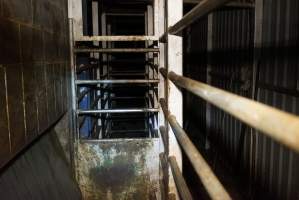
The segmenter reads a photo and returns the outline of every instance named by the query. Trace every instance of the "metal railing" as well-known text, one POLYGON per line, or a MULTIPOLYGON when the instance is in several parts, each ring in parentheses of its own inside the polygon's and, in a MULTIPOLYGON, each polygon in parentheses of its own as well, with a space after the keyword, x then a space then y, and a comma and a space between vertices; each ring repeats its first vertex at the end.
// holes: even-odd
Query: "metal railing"
MULTIPOLYGON (((185 89, 235 117, 241 121, 258 130, 280 143, 299 153, 299 117, 260 103, 234 94, 226 91, 176 74, 177 73, 171 72, 167 73, 166 69, 161 68, 160 71, 163 76, 174 83, 177 87, 185 89)), ((180 126, 173 115, 168 111, 166 101, 161 98, 160 103, 166 119, 170 125, 179 143, 185 152, 200 179, 211 198, 212 199, 231 199, 229 195, 219 181, 209 166, 198 151, 183 129, 180 126)))
POLYGON ((239 96, 221 89, 216 88, 206 84, 178 75, 173 72, 167 73, 166 69, 160 69, 161 73, 179 87, 183 88, 196 95, 204 99, 210 103, 230 114, 241 121, 258 130, 280 143, 299 153, 299 117, 296 116, 258 102, 239 96))
MULTIPOLYGON (((220 200, 226 200, 231 199, 229 195, 224 188, 213 172, 211 168, 196 148, 195 146, 189 138, 185 131, 181 128, 175 117, 168 110, 166 101, 164 99, 160 99, 160 104, 166 119, 169 123, 180 145, 186 154, 200 179, 208 193, 211 199, 220 200)), ((179 192, 182 189, 178 188, 179 192)), ((179 194, 182 196, 185 194, 179 194)))
MULTIPOLYGON (((249 99, 206 84, 177 74, 173 72, 169 72, 164 67, 159 70, 166 80, 170 80, 175 85, 179 88, 184 89, 205 100, 209 103, 219 108, 246 124, 298 153, 299 153, 299 117, 295 115, 291 114, 249 99)), ((231 199, 231 197, 212 170, 208 163, 204 159, 190 139, 187 134, 179 124, 174 116, 169 112, 165 98, 160 100, 160 104, 164 114, 165 120, 170 126, 179 144, 187 156, 211 199, 216 200, 220 200, 231 199)), ((198 4, 179 21, 167 29, 160 39, 161 42, 167 42, 168 34, 176 35, 197 20, 218 8, 230 2, 230 0, 190 0, 190 2, 198 2, 198 4)), ((175 157, 169 157, 166 161, 171 167, 176 185, 180 196, 183 200, 192 199, 190 192, 179 169, 175 157)), ((168 145, 167 129, 161 125, 160 130, 164 146, 168 145)), ((168 155, 167 149, 163 155, 168 155)), ((254 7, 251 5, 245 5, 248 7, 254 7)))
POLYGON ((154 93, 160 81, 158 78, 158 64, 157 60, 159 53, 159 38, 155 36, 139 35, 120 35, 116 36, 106 35, 101 36, 83 36, 79 38, 71 38, 71 50, 73 71, 72 75, 73 85, 72 83, 73 97, 74 121, 76 133, 76 139, 80 141, 80 132, 89 117, 95 122, 93 124, 101 127, 102 132, 106 131, 108 121, 105 120, 105 116, 122 114, 125 119, 128 115, 124 115, 126 113, 133 115, 143 114, 147 116, 143 121, 150 121, 152 116, 157 117, 158 110, 158 98, 154 93), (133 107, 123 108, 123 106, 117 106, 117 102, 125 100, 123 96, 114 96, 113 92, 117 92, 117 88, 128 88, 126 87, 142 88, 149 93, 148 98, 132 97, 126 99, 130 100, 134 100, 145 101, 145 105, 133 107), (107 55, 114 54, 121 54, 124 53, 133 53, 144 54, 145 58, 141 57, 137 62, 130 59, 113 59, 107 55), (127 48, 116 48, 114 44, 120 42, 144 42, 144 47, 135 48, 134 45, 128 45, 127 48), (88 108, 80 105, 82 101, 89 98, 95 99, 94 104, 88 108), (126 66, 131 66, 135 66, 139 63, 141 67, 137 71, 127 70, 123 70, 126 66), (94 57, 92 61, 88 60, 88 63, 81 63, 79 57, 90 58, 94 57), (101 42, 107 45, 89 45, 85 42, 101 42), (112 70, 115 63, 117 69, 121 63, 123 69, 121 70, 112 70), (84 78, 82 72, 84 72, 90 77, 84 78), (156 67, 154 72, 154 67, 156 67))
POLYGON ((159 48, 82 48, 78 49, 78 48, 73 51, 76 53, 140 53, 159 52, 159 48))
POLYGON ((84 41, 93 41, 91 42, 98 41, 105 42, 112 41, 110 42, 128 41, 158 41, 158 38, 155 36, 139 36, 141 35, 129 36, 126 35, 122 36, 83 36, 76 40, 81 42, 84 41))

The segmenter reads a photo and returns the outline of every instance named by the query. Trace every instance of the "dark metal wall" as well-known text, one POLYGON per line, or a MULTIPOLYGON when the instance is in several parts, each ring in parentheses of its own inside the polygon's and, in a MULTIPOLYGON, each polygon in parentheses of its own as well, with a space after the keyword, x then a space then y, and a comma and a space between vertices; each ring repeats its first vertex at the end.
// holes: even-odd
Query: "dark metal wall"
POLYGON ((69 57, 68 33, 67 0, 0 0, 0 147, 0 168, 40 134, 42 133, 58 119, 66 111, 67 97, 67 76, 69 57))
MULTIPOLYGON (((257 87, 257 100, 285 111, 299 115, 299 59, 298 55, 299 35, 299 12, 299 2, 296 0, 265 0, 257 3, 262 3, 263 7, 262 14, 262 38, 261 55, 257 59, 259 76, 257 87)), ((299 184, 299 155, 278 144, 272 140, 259 134, 255 134, 253 138, 253 179, 260 183, 260 188, 264 191, 274 194, 279 199, 299 199, 299 194, 298 190, 299 184)))
MULTIPOLYGON (((184 71, 187 76, 240 95, 245 96, 289 112, 299 115, 298 97, 299 80, 298 44, 299 38, 298 26, 299 20, 299 5, 297 0, 255 0, 256 8, 222 8, 213 13, 209 18, 199 21, 188 29, 185 33, 185 50, 184 71), (255 31, 261 28, 262 37, 260 41, 255 31), (254 41, 262 46, 254 47, 254 41), (256 76, 257 82, 253 81, 256 76)), ((184 102, 185 118, 185 127, 199 148, 205 150, 207 157, 213 166, 225 166, 231 174, 240 178, 235 178, 239 184, 238 188, 243 194, 243 198, 254 199, 270 198, 275 199, 298 199, 299 195, 297 190, 299 182, 299 156, 265 136, 251 129, 223 112, 217 108, 209 105, 190 94, 185 94, 184 102)))

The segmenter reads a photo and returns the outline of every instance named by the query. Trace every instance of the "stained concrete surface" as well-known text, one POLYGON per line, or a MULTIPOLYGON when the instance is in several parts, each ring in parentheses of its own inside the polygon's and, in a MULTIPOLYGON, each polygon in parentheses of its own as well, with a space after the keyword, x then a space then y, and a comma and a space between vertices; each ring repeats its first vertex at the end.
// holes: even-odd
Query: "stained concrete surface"
POLYGON ((78 185, 72 176, 70 166, 69 166, 65 157, 64 152, 54 131, 50 131, 36 142, 23 153, 16 158, 9 166, 3 169, 0 174, 0 195, 1 199, 10 200, 77 200, 81 199, 81 194, 78 185))
POLYGON ((77 175, 78 180, 84 199, 115 200, 146 200, 151 199, 155 196, 159 198, 160 191, 159 186, 159 140, 155 139, 140 140, 136 139, 128 140, 123 140, 119 140, 88 142, 81 142, 78 147, 78 150, 77 175))

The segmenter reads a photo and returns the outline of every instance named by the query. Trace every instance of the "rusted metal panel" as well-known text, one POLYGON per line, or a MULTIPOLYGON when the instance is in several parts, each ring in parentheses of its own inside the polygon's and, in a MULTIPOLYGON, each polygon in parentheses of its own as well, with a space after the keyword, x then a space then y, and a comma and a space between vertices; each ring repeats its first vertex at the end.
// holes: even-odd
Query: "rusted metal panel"
POLYGON ((114 140, 98 141, 83 141, 78 144, 77 175, 78 182, 82 191, 83 199, 123 200, 128 199, 136 200, 145 199, 150 199, 150 194, 159 194, 159 139, 129 139, 125 140, 119 139, 114 140))

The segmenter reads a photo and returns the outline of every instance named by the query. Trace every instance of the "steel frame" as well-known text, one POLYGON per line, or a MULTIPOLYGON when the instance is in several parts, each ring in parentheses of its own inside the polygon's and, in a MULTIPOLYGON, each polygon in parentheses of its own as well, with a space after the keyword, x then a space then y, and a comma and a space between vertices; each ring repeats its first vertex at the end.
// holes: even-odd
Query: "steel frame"
MULTIPOLYGON (((88 66, 80 65, 80 67, 74 74, 74 87, 76 91, 81 91, 78 97, 74 97, 78 101, 76 104, 76 118, 80 117, 80 124, 76 128, 78 134, 76 138, 80 141, 80 131, 88 116, 97 115, 97 117, 93 119, 93 127, 101 126, 101 136, 105 135, 104 132, 109 132, 111 126, 110 124, 111 120, 106 120, 111 114, 130 113, 145 113, 147 117, 147 122, 145 123, 148 131, 152 131, 152 125, 148 126, 147 123, 152 123, 155 127, 159 127, 153 118, 158 112, 158 97, 156 92, 159 81, 158 76, 158 59, 157 55, 159 55, 158 40, 157 36, 109 36, 105 35, 110 33, 109 24, 102 29, 104 36, 81 37, 77 38, 74 44, 73 52, 75 61, 77 56, 85 55, 80 53, 84 53, 88 56, 94 57, 95 61, 92 65, 88 66), (129 71, 110 71, 111 55, 114 53, 145 53, 146 55, 151 54, 151 56, 144 63, 149 73, 143 74, 145 79, 116 79, 120 75, 139 76, 140 72, 137 73, 129 71), (129 97, 125 98, 112 96, 113 88, 116 86, 122 88, 134 84, 147 88, 148 92, 147 98, 129 97), (119 100, 130 99, 139 99, 145 101, 147 108, 123 109, 110 109, 113 101, 119 100), (121 42, 124 41, 128 42, 142 41, 148 44, 145 48, 115 48, 113 42, 121 42), (96 98, 90 110, 83 109, 85 110, 79 109, 79 103, 87 96, 96 98), (78 79, 78 76, 82 73, 96 73, 95 79, 85 80, 78 79), (90 42, 93 41, 96 48, 82 48, 75 46, 79 42, 90 42), (95 123, 97 121, 100 123, 95 123)), ((104 15, 102 15, 102 20, 106 20, 104 15)))

